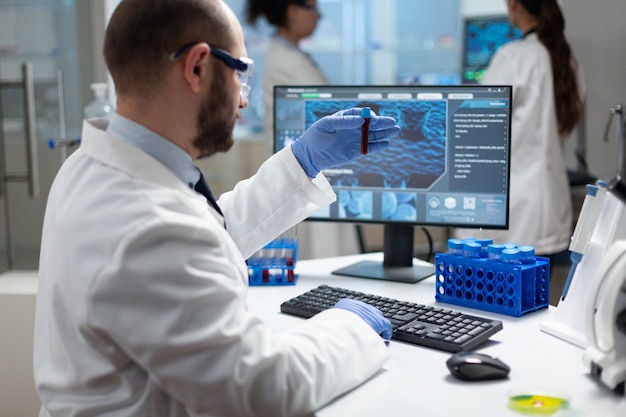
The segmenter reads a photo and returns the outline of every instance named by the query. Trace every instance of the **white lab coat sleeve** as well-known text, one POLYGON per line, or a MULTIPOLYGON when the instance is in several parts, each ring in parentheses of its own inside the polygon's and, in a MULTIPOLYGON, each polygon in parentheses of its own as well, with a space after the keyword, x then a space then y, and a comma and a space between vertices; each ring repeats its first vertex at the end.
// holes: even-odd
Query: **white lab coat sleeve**
POLYGON ((112 357, 121 373, 134 362, 164 391, 195 415, 210 416, 293 416, 306 415, 359 384, 379 371, 389 354, 381 338, 359 316, 347 311, 331 309, 282 334, 274 334, 246 308, 245 266, 230 239, 224 239, 224 230, 216 226, 198 226, 194 218, 156 219, 137 229, 129 230, 109 262, 91 287, 88 319, 83 332, 85 338, 110 340, 129 357, 112 357))
MULTIPOLYGON (((279 342, 289 354, 285 373, 287 377, 286 386, 300 388, 292 391, 294 405, 299 404, 310 404, 306 408, 315 409, 333 399, 339 392, 344 393, 370 378, 375 374, 389 357, 389 351, 384 346, 379 336, 375 334, 363 320, 355 314, 346 310, 336 309, 328 309, 310 319, 306 325, 294 327, 278 337, 279 342), (332 388, 336 392, 329 391, 322 381, 335 381, 339 386, 332 388), (345 355, 337 355, 337 352, 352 353, 345 355), (312 392, 309 387, 315 387, 312 392)), ((278 395, 280 387, 273 387, 274 392, 270 392, 265 395, 269 397, 278 395)), ((285 410, 287 415, 291 415, 289 411, 285 410)), ((294 409, 290 412, 298 411, 294 409)))
POLYGON ((315 211, 336 201, 336 196, 322 172, 312 181, 305 173, 289 147, 275 154, 262 165, 254 176, 237 184, 233 190, 220 196, 218 203, 225 215, 227 229, 239 248, 245 259, 286 230, 302 221, 315 211))

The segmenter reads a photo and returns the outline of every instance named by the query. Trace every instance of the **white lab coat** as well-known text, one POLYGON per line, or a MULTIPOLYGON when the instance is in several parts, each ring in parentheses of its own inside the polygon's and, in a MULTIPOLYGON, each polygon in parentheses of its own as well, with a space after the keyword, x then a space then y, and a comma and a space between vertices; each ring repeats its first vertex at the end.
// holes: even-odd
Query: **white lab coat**
MULTIPOLYGON (((266 56, 263 75, 263 93, 265 113, 265 129, 268 137, 272 137, 273 127, 273 87, 277 85, 328 85, 329 81, 313 60, 304 52, 278 35, 274 35, 271 39, 266 56)), ((342 224, 306 221, 297 226, 297 232, 299 243, 298 252, 300 258, 315 258, 354 254, 359 253, 359 246, 355 226, 351 224, 342 224)))
POLYGON ((273 132, 273 87, 277 85, 328 85, 329 81, 327 78, 310 56, 297 47, 278 35, 274 35, 270 41, 265 59, 263 74, 263 96, 265 112, 265 128, 266 132, 273 132))
MULTIPOLYGON (((500 231, 460 229, 455 232, 457 237, 493 238, 496 243, 513 242, 523 245, 533 245, 538 254, 551 254, 560 252, 568 247, 572 231, 572 205, 563 149, 563 141, 558 132, 550 57, 548 52, 533 32, 525 38, 505 44, 495 53, 481 84, 513 85, 511 133, 512 137, 511 156, 510 218, 509 229, 500 231)), ((579 70, 579 84, 581 96, 584 97, 585 87, 579 70)))
POLYGON ((330 203, 335 196, 324 178, 310 182, 288 148, 272 157, 253 178, 241 184, 218 201, 226 215, 228 231, 224 229, 221 217, 197 194, 154 159, 138 149, 100 130, 107 122, 84 122, 81 148, 64 163, 55 180, 49 196, 43 230, 36 317, 34 352, 35 381, 43 406, 40 416, 98 415, 103 416, 293 416, 308 413, 373 376, 389 356, 382 339, 358 316, 346 310, 331 309, 280 334, 274 334, 246 307, 247 271, 244 258, 260 247, 271 235, 293 224, 319 206, 330 203))

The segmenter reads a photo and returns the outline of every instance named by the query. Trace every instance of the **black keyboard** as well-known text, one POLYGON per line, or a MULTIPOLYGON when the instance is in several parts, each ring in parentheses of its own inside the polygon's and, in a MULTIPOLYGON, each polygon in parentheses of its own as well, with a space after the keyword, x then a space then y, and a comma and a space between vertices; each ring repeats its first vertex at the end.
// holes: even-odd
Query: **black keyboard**
POLYGON ((393 339, 404 341, 413 344, 450 352, 464 351, 471 350, 486 341, 494 334, 501 330, 503 326, 501 321, 465 314, 458 311, 393 299, 325 285, 320 286, 287 301, 280 306, 281 312, 307 318, 333 306, 339 299, 348 298, 359 300, 378 308, 391 321, 393 328, 393 339))

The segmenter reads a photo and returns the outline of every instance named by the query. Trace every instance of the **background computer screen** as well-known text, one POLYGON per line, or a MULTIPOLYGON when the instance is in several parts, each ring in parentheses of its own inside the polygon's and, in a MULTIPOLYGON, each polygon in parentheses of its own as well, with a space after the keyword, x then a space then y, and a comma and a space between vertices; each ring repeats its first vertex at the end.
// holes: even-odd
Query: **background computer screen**
POLYGON ((507 15, 498 15, 495 16, 468 17, 464 19, 463 46, 463 54, 462 59, 463 63, 462 78, 462 83, 476 83, 480 82, 492 56, 500 46, 512 40, 518 39, 522 36, 521 31, 511 25, 507 15))
POLYGON ((508 227, 511 86, 485 86, 477 85, 438 86, 403 85, 385 86, 278 86, 274 88, 274 142, 276 151, 288 146, 319 118, 350 107, 370 107, 376 114, 394 117, 401 128, 399 135, 392 139, 388 149, 361 157, 341 166, 323 171, 338 196, 337 201, 313 214, 310 220, 385 224, 385 266, 411 266, 413 256, 413 226, 418 225, 504 229, 508 227))

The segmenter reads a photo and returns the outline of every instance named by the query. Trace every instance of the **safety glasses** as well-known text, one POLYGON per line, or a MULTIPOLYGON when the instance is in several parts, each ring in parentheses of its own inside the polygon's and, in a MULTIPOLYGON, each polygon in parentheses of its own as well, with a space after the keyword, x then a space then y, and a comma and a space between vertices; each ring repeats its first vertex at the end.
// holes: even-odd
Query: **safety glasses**
MULTIPOLYGON (((250 91, 253 73, 253 68, 254 64, 253 60, 246 57, 234 58, 231 54, 224 50, 209 44, 211 55, 225 63, 230 68, 236 71, 241 84, 240 94, 243 99, 247 98, 250 91)), ((197 44, 199 42, 195 42, 183 46, 170 55, 170 60, 175 61, 183 54, 197 44)))

